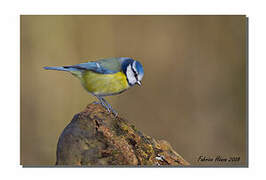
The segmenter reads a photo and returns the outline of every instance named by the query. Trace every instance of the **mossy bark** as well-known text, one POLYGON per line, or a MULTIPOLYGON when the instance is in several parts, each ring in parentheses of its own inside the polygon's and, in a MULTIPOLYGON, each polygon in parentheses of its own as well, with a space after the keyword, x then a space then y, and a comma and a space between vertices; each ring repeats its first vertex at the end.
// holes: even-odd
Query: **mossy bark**
POLYGON ((146 135, 138 130, 124 118, 116 117, 112 114, 108 112, 100 105, 96 103, 92 103, 86 107, 86 109, 78 114, 76 114, 68 126, 63 131, 59 139, 57 147, 57 158, 56 165, 88 166, 101 166, 116 165, 139 166, 139 165, 154 166, 168 165, 181 166, 189 165, 189 163, 173 150, 170 144, 166 141, 162 140, 158 140, 146 135))

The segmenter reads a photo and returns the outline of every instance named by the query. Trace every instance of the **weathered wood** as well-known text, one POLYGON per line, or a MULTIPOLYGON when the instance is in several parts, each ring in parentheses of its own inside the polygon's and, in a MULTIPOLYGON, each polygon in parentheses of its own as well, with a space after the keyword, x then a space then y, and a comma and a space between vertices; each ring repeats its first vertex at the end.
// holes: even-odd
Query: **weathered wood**
POLYGON ((136 129, 134 125, 133 125, 123 118, 114 116, 114 115, 108 112, 100 105, 96 103, 92 103, 86 107, 86 109, 78 114, 76 114, 68 126, 63 131, 59 139, 57 147, 57 160, 56 165, 93 166, 123 165, 134 166, 144 165, 149 166, 157 166, 166 165, 183 166, 190 164, 185 160, 177 153, 176 153, 168 142, 163 140, 156 140, 152 137, 148 136, 136 129))

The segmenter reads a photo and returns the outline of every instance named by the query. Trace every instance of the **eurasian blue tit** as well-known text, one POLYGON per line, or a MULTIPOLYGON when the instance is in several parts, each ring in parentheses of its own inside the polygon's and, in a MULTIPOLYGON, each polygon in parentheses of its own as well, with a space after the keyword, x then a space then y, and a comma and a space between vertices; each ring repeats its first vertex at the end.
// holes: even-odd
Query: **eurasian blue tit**
POLYGON ((106 96, 110 96, 119 94, 123 92, 136 84, 140 86, 144 73, 143 67, 142 67, 141 63, 131 58, 125 57, 118 57, 120 58, 115 58, 101 59, 97 61, 91 61, 84 63, 79 64, 70 66, 48 67, 44 67, 44 69, 49 70, 67 71, 78 78, 81 82, 82 86, 91 94, 98 98, 100 102, 108 111, 108 112, 112 111, 117 116, 117 112, 112 109, 111 105, 102 97, 106 96))

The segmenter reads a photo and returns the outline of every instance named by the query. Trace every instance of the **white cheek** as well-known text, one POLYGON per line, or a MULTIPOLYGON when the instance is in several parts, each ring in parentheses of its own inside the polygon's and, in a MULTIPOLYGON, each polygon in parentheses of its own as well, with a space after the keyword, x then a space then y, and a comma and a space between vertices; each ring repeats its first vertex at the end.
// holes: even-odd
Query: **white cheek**
POLYGON ((137 81, 134 75, 134 73, 131 68, 131 66, 130 64, 127 68, 126 72, 127 78, 130 84, 135 84, 137 81))
POLYGON ((135 72, 137 72, 136 65, 136 61, 134 61, 132 65, 134 66, 132 66, 135 72))

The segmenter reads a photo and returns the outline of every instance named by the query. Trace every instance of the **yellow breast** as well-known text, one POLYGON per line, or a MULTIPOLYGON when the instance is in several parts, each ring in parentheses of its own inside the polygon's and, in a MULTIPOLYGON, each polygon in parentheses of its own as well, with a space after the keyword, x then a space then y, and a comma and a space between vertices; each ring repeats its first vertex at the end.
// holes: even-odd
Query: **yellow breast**
POLYGON ((113 74, 101 74, 90 71, 86 71, 84 72, 83 72, 80 78, 83 86, 87 91, 96 95, 108 95, 117 94, 122 92, 129 88, 129 86, 126 77, 124 73, 120 72, 113 74))

